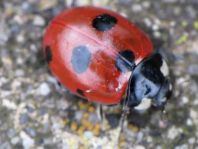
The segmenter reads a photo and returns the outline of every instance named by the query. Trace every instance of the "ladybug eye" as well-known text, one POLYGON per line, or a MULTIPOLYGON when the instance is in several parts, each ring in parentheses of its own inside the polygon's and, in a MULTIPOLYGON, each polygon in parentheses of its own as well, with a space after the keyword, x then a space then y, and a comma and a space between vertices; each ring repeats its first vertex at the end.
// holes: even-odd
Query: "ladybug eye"
POLYGON ((105 31, 109 30, 116 25, 117 21, 117 20, 114 16, 107 14, 101 14, 103 15, 95 16, 97 17, 93 20, 92 25, 96 30, 101 31, 105 31))

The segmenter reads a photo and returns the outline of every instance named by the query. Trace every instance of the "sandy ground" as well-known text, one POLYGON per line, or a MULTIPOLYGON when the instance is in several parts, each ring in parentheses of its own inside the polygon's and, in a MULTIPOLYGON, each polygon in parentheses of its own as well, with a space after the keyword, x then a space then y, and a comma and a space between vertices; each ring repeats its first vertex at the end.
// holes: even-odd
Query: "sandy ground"
POLYGON ((108 149, 113 149, 117 148, 128 149, 198 149, 198 48, 198 0, 156 0, 152 1, 134 0, 78 0, 74 1, 70 0, 9 0, 1 0, 0 3, 0 107, 0 149, 108 149), (66 90, 58 85, 56 81, 50 73, 44 60, 41 45, 43 33, 47 25, 52 18, 64 9, 75 6, 81 6, 83 5, 91 5, 105 7, 113 10, 125 16, 135 23, 150 36, 156 49, 164 50, 169 61, 169 64, 172 74, 171 78, 174 85, 173 95, 167 105, 165 114, 158 110, 152 109, 143 114, 139 114, 135 112, 130 113, 124 127, 119 140, 116 139, 119 132, 118 124, 120 116, 120 108, 106 108, 106 120, 102 125, 97 117, 95 104, 89 103, 71 94, 66 90))

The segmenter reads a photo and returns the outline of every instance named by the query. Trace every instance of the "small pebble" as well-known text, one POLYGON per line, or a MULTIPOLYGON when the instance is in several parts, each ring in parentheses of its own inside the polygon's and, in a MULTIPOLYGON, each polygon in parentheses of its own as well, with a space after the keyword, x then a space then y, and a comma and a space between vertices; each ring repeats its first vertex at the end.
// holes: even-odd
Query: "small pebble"
POLYGON ((70 127, 71 127, 72 132, 73 131, 76 131, 78 127, 77 123, 76 122, 72 122, 70 127))
POLYGON ((45 21, 43 17, 38 15, 34 17, 33 21, 33 25, 38 26, 44 26, 45 25, 45 21))
POLYGON ((188 97, 184 96, 181 98, 181 100, 183 104, 187 104, 189 101, 188 97))
POLYGON ((103 149, 101 145, 99 145, 95 148, 98 149, 103 149))
POLYGON ((25 75, 25 74, 24 70, 20 69, 16 69, 15 74, 16 77, 21 77, 25 75))
POLYGON ((42 132, 45 133, 49 132, 50 130, 49 131, 50 127, 50 124, 48 123, 44 123, 43 126, 42 132))
POLYGON ((142 11, 142 6, 138 4, 133 4, 132 6, 132 10, 137 13, 138 12, 142 11))
POLYGON ((5 142, 0 144, 0 149, 12 149, 10 143, 9 142, 5 142))
POLYGON ((36 136, 36 132, 33 128, 27 127, 26 129, 25 127, 25 132, 32 137, 35 137, 36 136))
POLYGON ((130 3, 132 1, 128 0, 119 0, 119 3, 126 5, 130 3))
POLYGON ((193 123, 191 119, 189 117, 186 121, 186 125, 191 126, 193 125, 193 123))
POLYGON ((35 143, 33 139, 23 131, 21 131, 20 134, 20 136, 22 140, 22 144, 24 148, 25 149, 30 149, 34 146, 34 142, 35 143))
POLYGON ((20 142, 20 138, 18 137, 14 137, 11 139, 11 143, 14 145, 18 144, 20 142))
POLYGON ((158 124, 160 128, 166 128, 167 126, 167 122, 162 120, 158 120, 160 121, 158 123, 160 124, 158 124))
POLYGON ((19 34, 18 34, 16 38, 16 41, 19 43, 24 43, 25 42, 25 38, 23 33, 19 34))
POLYGON ((152 25, 152 23, 150 19, 148 18, 144 18, 144 23, 145 23, 147 27, 151 27, 152 25))
POLYGON ((198 76, 198 65, 197 64, 193 64, 188 67, 188 72, 189 74, 194 76, 198 76))
POLYGON ((197 17, 197 10, 193 8, 195 7, 192 6, 187 6, 186 9, 186 11, 190 17, 194 19, 195 18, 197 17))
POLYGON ((144 146, 140 145, 136 145, 135 144, 134 149, 146 149, 144 146))
POLYGON ((29 121, 29 117, 28 114, 24 113, 22 115, 21 113, 19 120, 20 120, 20 124, 22 124, 22 125, 27 123, 29 121))
POLYGON ((188 140, 189 144, 194 144, 196 140, 195 138, 189 138, 188 140))
POLYGON ((156 146, 156 148, 154 149, 164 149, 160 146, 156 146))
POLYGON ((73 0, 65 0, 66 6, 68 7, 72 7, 72 5, 73 5, 75 1, 73 0))
POLYGON ((152 26, 152 30, 155 31, 159 30, 159 26, 157 24, 153 24, 152 26))
POLYGON ((13 21, 20 25, 24 24, 25 22, 24 17, 21 16, 23 15, 19 15, 17 14, 13 17, 13 21))
POLYGON ((81 122, 83 115, 82 111, 78 111, 76 112, 75 113, 75 119, 79 124, 81 122))
POLYGON ((178 1, 179 0, 162 0, 166 3, 174 3, 178 1))
POLYGON ((195 109, 190 109, 190 117, 195 120, 198 118, 198 114, 197 111, 193 110, 195 109))
POLYGON ((78 135, 83 136, 83 134, 85 130, 85 128, 83 127, 79 127, 79 129, 77 131, 78 135))
POLYGON ((197 98, 195 99, 194 100, 193 105, 198 105, 198 98, 197 98))
POLYGON ((167 137, 172 140, 176 138, 178 135, 179 137, 179 133, 180 134, 184 131, 182 129, 174 126, 170 127, 172 128, 169 128, 167 137))
POLYGON ((30 3, 26 2, 23 2, 21 6, 21 8, 25 11, 23 12, 27 12, 32 9, 30 3))
POLYGON ((175 149, 189 149, 187 144, 181 144, 183 145, 179 145, 174 148, 175 149))
POLYGON ((3 99, 2 102, 2 106, 6 107, 7 109, 14 110, 17 108, 17 105, 13 102, 7 99, 3 99))
MULTIPOLYGON (((90 4, 90 0, 76 0, 76 4, 79 6, 83 6, 88 5, 90 4)), ((101 0, 101 1, 102 1, 103 0, 101 0)), ((93 1, 93 3, 94 3, 94 2, 93 1)), ((95 5, 96 5, 96 4, 95 3, 95 5)))
POLYGON ((7 66, 7 67, 12 65, 13 64, 13 60, 9 57, 2 57, 2 59, 1 60, 4 65, 7 66))
POLYGON ((148 1, 143 1, 142 6, 147 9, 148 8, 150 7, 151 3, 148 1))
POLYGON ((94 124, 101 122, 100 121, 100 120, 97 114, 95 113, 90 113, 89 117, 89 121, 94 124))
POLYGON ((57 0, 52 0, 48 1, 43 1, 39 2, 39 6, 40 10, 46 10, 52 8, 56 6, 58 2, 57 0))
POLYGON ((84 133, 84 137, 88 139, 91 139, 93 137, 93 133, 90 131, 85 131, 84 133))
POLYGON ((5 77, 1 77, 0 80, 0 87, 8 81, 5 77))
POLYGON ((19 87, 20 89, 21 83, 19 80, 16 79, 12 82, 11 86, 12 90, 17 90, 19 87))
POLYGON ((138 132, 136 138, 136 142, 139 143, 141 142, 144 136, 143 132, 138 132))
POLYGON ((40 95, 45 96, 49 95, 51 91, 51 90, 48 84, 47 83, 43 83, 41 84, 40 84, 39 88, 37 90, 40 95))
POLYGON ((5 34, 7 33, 1 33, 0 31, 0 45, 2 45, 6 44, 6 43, 8 40, 9 39, 9 35, 5 34))
POLYGON ((148 143, 152 143, 153 140, 151 136, 147 136, 147 141, 148 143))
POLYGON ((12 128, 8 130, 7 134, 9 138, 13 138, 16 134, 16 130, 12 128))
POLYGON ((101 128, 100 124, 96 124, 93 128, 92 131, 95 136, 99 136, 100 132, 101 132, 101 128))
POLYGON ((34 108, 32 106, 28 106, 27 104, 26 108, 29 113, 30 113, 34 112, 34 108))
POLYGON ((161 33, 157 31, 156 31, 152 34, 154 34, 155 38, 160 38, 161 37, 161 33))
POLYGON ((69 106, 68 102, 66 100, 60 99, 61 100, 57 100, 56 105, 58 109, 63 110, 67 109, 69 106))
POLYGON ((16 60, 16 63, 19 65, 23 65, 24 63, 24 59, 22 57, 18 57, 16 60))

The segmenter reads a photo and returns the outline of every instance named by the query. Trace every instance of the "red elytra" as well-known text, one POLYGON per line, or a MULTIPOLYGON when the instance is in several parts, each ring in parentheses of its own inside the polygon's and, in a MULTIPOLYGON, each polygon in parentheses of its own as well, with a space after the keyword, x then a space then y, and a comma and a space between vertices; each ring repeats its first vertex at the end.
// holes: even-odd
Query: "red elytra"
POLYGON ((104 104, 115 104, 120 103, 125 93, 132 70, 133 65, 137 65, 139 63, 145 58, 149 56, 153 53, 153 46, 150 40, 134 23, 130 22, 122 16, 110 10, 93 7, 78 7, 65 10, 53 19, 47 28, 44 36, 43 45, 44 51, 51 71, 63 85, 73 93, 92 101, 104 104))

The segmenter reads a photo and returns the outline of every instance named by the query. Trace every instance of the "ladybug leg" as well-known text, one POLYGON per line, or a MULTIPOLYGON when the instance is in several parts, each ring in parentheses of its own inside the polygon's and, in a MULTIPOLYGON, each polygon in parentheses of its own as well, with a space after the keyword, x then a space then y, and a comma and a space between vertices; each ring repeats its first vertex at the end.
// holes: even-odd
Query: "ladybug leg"
POLYGON ((123 105, 123 107, 121 117, 119 121, 119 125, 117 129, 117 133, 113 136, 117 139, 114 140, 117 140, 115 146, 116 149, 117 147, 118 146, 122 131, 123 131, 124 126, 126 126, 127 122, 126 120, 127 116, 129 113, 129 107, 127 105, 123 105))
POLYGON ((123 130, 126 120, 127 116, 129 113, 129 107, 125 106, 126 107, 123 107, 122 115, 121 116, 119 126, 120 124, 121 130, 122 131, 123 130))
POLYGON ((97 115, 100 121, 102 122, 103 121, 105 116, 104 115, 103 105, 101 104, 97 104, 96 107, 97 115))
POLYGON ((119 142, 120 136, 121 134, 125 125, 128 125, 126 123, 128 122, 126 120, 129 113, 129 107, 127 106, 123 106, 122 112, 119 124, 119 130, 120 128, 119 132, 120 130, 118 140, 119 142))
MULTIPOLYGON (((122 106, 122 114, 120 120, 120 124, 121 130, 122 132, 124 125, 125 120, 126 122, 127 115, 128 115, 130 111, 129 103, 130 87, 132 86, 128 85, 127 90, 127 95, 123 101, 122 106)), ((129 81, 131 81, 131 76, 130 79, 129 81)))
MULTIPOLYGON (((126 96, 124 100, 123 99, 122 108, 122 112, 119 124, 119 132, 118 141, 116 142, 119 142, 121 134, 125 125, 126 125, 127 121, 126 120, 128 115, 130 111, 129 102, 129 97, 130 96, 126 96)), ((127 90, 127 95, 131 92, 130 91, 130 85, 128 85, 127 90)))
POLYGON ((102 129, 103 130, 105 131, 107 129, 108 123, 108 122, 106 118, 105 114, 104 110, 105 112, 104 107, 105 109, 104 105, 100 104, 97 104, 96 111, 97 111, 97 115, 100 121, 102 129))

